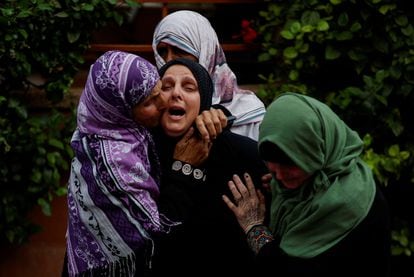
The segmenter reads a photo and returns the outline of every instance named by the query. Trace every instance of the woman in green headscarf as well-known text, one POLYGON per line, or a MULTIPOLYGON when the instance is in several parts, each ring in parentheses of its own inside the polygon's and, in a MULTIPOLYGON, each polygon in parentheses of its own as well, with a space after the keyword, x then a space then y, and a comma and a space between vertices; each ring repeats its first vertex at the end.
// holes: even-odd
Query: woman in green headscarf
POLYGON ((248 173, 244 177, 245 185, 236 174, 229 183, 234 201, 223 195, 223 199, 233 212, 247 236, 248 243, 256 255, 260 267, 264 272, 277 269, 279 273, 290 274, 306 274, 306 276, 346 276, 365 269, 373 276, 387 276, 389 269, 390 246, 389 215, 387 203, 376 185, 370 168, 361 160, 360 155, 363 149, 363 143, 357 133, 349 128, 328 106, 311 97, 293 93, 285 93, 277 98, 268 108, 260 128, 259 141, 259 151, 272 176, 271 186, 272 197, 268 228, 265 224, 265 207, 263 193, 256 191, 248 173))

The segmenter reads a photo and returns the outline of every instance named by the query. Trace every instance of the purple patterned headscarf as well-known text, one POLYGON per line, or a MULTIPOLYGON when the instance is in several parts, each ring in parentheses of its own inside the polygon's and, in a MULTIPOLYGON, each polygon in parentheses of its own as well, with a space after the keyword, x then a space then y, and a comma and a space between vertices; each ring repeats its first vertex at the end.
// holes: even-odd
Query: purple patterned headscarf
POLYGON ((77 120, 78 126, 73 135, 71 145, 75 152, 75 157, 72 162, 68 188, 68 218, 67 241, 68 269, 70 276, 90 276, 97 273, 103 276, 134 276, 137 263, 142 261, 135 260, 137 256, 151 258, 153 247, 152 234, 166 231, 170 222, 159 214, 156 203, 159 193, 159 163, 151 134, 146 128, 135 123, 132 118, 132 108, 149 95, 159 79, 157 69, 145 59, 132 54, 116 51, 109 51, 103 55, 91 66, 87 81, 78 106, 77 120))

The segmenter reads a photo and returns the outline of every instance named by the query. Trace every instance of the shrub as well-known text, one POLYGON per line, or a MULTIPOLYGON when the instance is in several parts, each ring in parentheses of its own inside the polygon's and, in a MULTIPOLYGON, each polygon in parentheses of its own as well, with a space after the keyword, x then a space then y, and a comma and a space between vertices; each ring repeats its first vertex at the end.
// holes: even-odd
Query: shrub
MULTIPOLYGON (((51 214, 51 202, 54 197, 66 194, 66 186, 61 184, 62 173, 67 172, 72 154, 69 144, 71 135, 74 129, 75 120, 73 112, 54 109, 39 111, 30 108, 30 104, 25 101, 27 94, 34 92, 40 95, 44 94, 54 108, 68 92, 75 75, 84 61, 82 56, 88 47, 92 31, 111 22, 122 24, 124 17, 123 9, 117 9, 118 0, 95 0, 89 1, 67 0, 3 0, 0 5, 0 159, 0 243, 24 243, 31 234, 40 228, 28 219, 28 214, 35 205, 40 205, 46 216, 51 214)), ((135 6, 134 1, 127 1, 127 6, 135 6)))

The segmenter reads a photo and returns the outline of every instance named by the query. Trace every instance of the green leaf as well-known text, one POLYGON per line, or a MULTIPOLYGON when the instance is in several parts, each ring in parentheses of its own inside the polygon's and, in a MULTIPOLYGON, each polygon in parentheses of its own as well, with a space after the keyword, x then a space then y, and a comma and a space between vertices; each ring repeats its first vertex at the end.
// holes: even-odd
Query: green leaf
POLYGON ((336 50, 335 48, 330 45, 328 45, 325 50, 325 58, 328 60, 333 60, 339 58, 341 55, 340 51, 336 50))
POLYGON ((67 188, 65 187, 59 187, 56 191, 56 195, 59 196, 63 196, 67 194, 67 188))
POLYGON ((299 32, 300 32, 301 28, 301 25, 299 21, 296 21, 291 24, 289 30, 293 33, 291 34, 295 34, 299 32))
POLYGON ((280 34, 281 34, 282 37, 288 40, 291 40, 295 38, 293 33, 291 31, 287 30, 282 30, 280 34))
POLYGON ((296 70, 291 70, 289 73, 289 79, 293 81, 296 81, 297 80, 299 76, 299 72, 296 70))
POLYGON ((348 24, 349 20, 348 14, 345 12, 344 12, 340 14, 338 18, 338 25, 341 26, 346 26, 348 24))
POLYGON ((379 12, 384 15, 388 13, 390 11, 395 9, 396 7, 396 5, 395 4, 391 4, 389 5, 383 5, 379 8, 379 12))
POLYGON ((22 29, 19 29, 18 31, 22 36, 25 40, 26 39, 28 38, 28 32, 27 34, 26 30, 22 29))
POLYGON ((320 31, 325 31, 329 30, 329 24, 328 22, 324 20, 320 20, 317 25, 317 30, 320 31))
POLYGON ((304 33, 309 33, 313 31, 314 29, 315 28, 311 25, 306 25, 302 27, 301 31, 304 33))
POLYGON ((389 52, 389 45, 387 41, 383 39, 379 38, 377 40, 376 38, 376 43, 374 45, 375 49, 376 49, 382 53, 384 53, 385 54, 389 52))
POLYGON ((40 206, 43 213, 44 214, 48 216, 51 216, 51 210, 52 212, 51 206, 49 202, 43 198, 39 198, 37 202, 39 206, 40 206))
POLYGON ((294 47, 288 47, 284 49, 283 54, 285 58, 289 59, 293 59, 297 57, 298 55, 298 53, 294 47))
POLYGON ((270 48, 269 50, 269 54, 273 56, 277 55, 278 51, 276 48, 270 48))
POLYGON ((48 140, 49 145, 50 145, 62 150, 64 149, 64 144, 59 140, 55 138, 52 138, 48 140))
POLYGON ((271 60, 271 55, 268 54, 270 53, 261 53, 260 55, 259 53, 258 60, 260 62, 265 62, 271 60))
POLYGON ((14 13, 15 9, 11 8, 1 8, 0 10, 3 15, 3 16, 7 17, 8 16, 12 16, 14 13))
POLYGON ((20 105, 20 103, 13 99, 10 99, 8 105, 8 107, 15 110, 18 114, 22 118, 26 119, 28 117, 27 110, 26 108, 20 105))
POLYGON ((353 33, 349 31, 345 31, 341 32, 337 34, 336 35, 336 39, 339 41, 351 40, 353 37, 353 33))
POLYGON ((80 32, 68 32, 67 34, 67 38, 70 43, 74 43, 75 42, 79 39, 80 35, 80 32))
POLYGON ((353 49, 351 49, 347 54, 351 60, 358 61, 364 60, 366 58, 364 54, 360 52, 358 52, 353 49))
POLYGON ((56 157, 55 153, 48 153, 47 156, 48 164, 52 166, 54 166, 56 163, 56 157))
POLYGON ((42 176, 40 172, 38 171, 34 171, 31 176, 31 181, 33 181, 33 182, 38 184, 42 180, 42 176))
POLYGON ((362 27, 360 23, 358 22, 354 22, 351 27, 350 30, 352 32, 356 32, 362 29, 362 27))
POLYGON ((69 17, 68 13, 64 11, 60 12, 59 12, 55 14, 56 17, 61 18, 65 18, 69 17))
POLYGON ((399 145, 393 145, 389 148, 388 153, 391 157, 397 157, 400 151, 399 145))
POLYGON ((37 7, 38 7, 39 10, 44 11, 51 11, 53 10, 52 6, 51 6, 48 4, 39 3, 37 7))
POLYGON ((395 17, 395 22, 400 26, 406 26, 408 23, 408 19, 406 15, 400 15, 395 17))
POLYGON ((93 11, 94 9, 94 5, 89 4, 85 3, 83 4, 82 5, 82 10, 89 11, 93 11))
POLYGON ((17 18, 26 18, 32 15, 33 14, 29 11, 31 10, 24 10, 17 14, 17 18))
POLYGON ((320 14, 316 11, 312 11, 306 10, 303 14, 301 18, 302 25, 305 25, 316 26, 320 20, 320 14))
POLYGON ((406 28, 402 28, 401 30, 403 34, 409 37, 413 35, 414 33, 413 25, 409 24, 406 28))

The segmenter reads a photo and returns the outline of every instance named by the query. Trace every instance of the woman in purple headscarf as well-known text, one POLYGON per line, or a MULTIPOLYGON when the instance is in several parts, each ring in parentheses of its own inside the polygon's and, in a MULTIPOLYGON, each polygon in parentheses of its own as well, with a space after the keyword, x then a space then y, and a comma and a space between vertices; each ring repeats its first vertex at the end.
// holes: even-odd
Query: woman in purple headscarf
POLYGON ((142 273, 148 266, 153 250, 152 234, 167 231, 171 223, 158 212, 156 203, 159 193, 159 163, 152 138, 148 127, 154 127, 158 124, 161 113, 165 107, 165 101, 160 90, 159 76, 156 68, 149 62, 135 55, 117 51, 109 51, 103 55, 91 66, 88 78, 78 106, 77 119, 77 127, 72 138, 71 145, 75 152, 75 157, 72 162, 68 188, 67 268, 69 276, 133 276, 137 273, 142 273))

